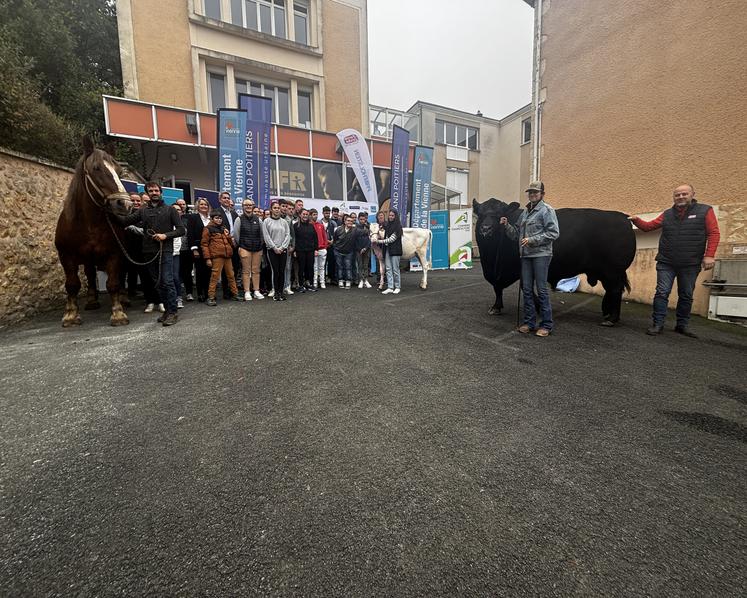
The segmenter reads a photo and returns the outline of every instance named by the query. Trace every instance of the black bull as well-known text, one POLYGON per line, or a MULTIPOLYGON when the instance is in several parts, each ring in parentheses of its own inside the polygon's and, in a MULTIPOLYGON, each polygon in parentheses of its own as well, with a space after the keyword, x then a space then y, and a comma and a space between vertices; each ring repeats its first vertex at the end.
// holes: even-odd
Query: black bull
MULTIPOLYGON (((553 244, 553 257, 549 269, 548 280, 554 289, 559 280, 585 273, 590 286, 600 281, 606 291, 602 302, 603 324, 611 325, 619 321, 623 291, 630 288, 626 272, 634 258, 636 247, 635 235, 625 213, 584 208, 580 209, 556 209, 559 226, 560 236, 553 244)), ((476 218, 476 235, 484 277, 494 288, 496 299, 488 313, 499 314, 503 308, 503 290, 520 279, 520 262, 518 242, 507 237, 504 226, 499 224, 500 217, 506 216, 515 226, 521 213, 517 202, 509 204, 492 198, 482 203, 473 202, 473 208, 476 218)))

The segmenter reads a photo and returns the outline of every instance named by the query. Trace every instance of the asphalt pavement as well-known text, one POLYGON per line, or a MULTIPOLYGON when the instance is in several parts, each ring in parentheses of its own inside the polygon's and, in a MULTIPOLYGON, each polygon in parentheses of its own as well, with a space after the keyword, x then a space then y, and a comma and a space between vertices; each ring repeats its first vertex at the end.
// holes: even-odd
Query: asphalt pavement
POLYGON ((698 341, 667 332, 659 338, 645 336, 650 307, 625 303, 620 327, 600 328, 600 298, 581 294, 552 294, 557 330, 547 339, 515 333, 516 288, 506 291, 507 312, 499 317, 487 315, 494 294, 478 272, 431 272, 429 290, 419 291, 417 273, 403 274, 403 294, 382 296, 374 290, 332 289, 277 302, 187 304, 176 327, 163 328, 136 303, 129 327, 108 327, 108 309, 83 313, 83 327, 63 331, 58 311, 0 333, 0 595, 17 596, 744 596, 746 585, 747 330, 694 318, 698 341))

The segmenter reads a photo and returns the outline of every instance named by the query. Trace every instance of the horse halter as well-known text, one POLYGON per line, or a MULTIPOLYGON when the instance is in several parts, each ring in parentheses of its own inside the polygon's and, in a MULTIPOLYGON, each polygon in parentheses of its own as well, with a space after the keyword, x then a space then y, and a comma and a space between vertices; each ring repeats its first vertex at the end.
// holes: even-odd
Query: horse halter
POLYGON ((104 203, 99 203, 91 192, 89 185, 95 190, 104 202, 120 199, 125 201, 129 201, 129 194, 125 192, 119 192, 119 191, 109 194, 105 194, 98 186, 90 175, 86 164, 84 163, 85 187, 89 197, 96 206, 100 208, 104 208, 104 203))

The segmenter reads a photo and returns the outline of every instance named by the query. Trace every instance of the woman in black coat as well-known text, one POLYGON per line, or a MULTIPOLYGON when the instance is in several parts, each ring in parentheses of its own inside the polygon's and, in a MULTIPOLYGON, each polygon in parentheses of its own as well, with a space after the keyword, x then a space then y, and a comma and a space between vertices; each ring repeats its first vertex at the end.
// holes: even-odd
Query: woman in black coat
POLYGON ((205 226, 210 223, 210 203, 204 198, 198 198, 196 205, 196 212, 188 215, 187 228, 187 239, 188 245, 192 253, 194 260, 196 275, 196 286, 198 301, 203 302, 206 300, 210 278, 210 271, 202 255, 201 244, 202 233, 205 226))

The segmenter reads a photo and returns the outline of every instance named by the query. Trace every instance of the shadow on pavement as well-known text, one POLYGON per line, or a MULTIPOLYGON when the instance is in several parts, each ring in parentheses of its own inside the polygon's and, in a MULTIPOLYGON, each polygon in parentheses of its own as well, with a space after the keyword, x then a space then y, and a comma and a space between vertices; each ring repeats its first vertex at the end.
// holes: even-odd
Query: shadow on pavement
POLYGON ((714 415, 702 413, 693 413, 664 410, 658 412, 669 418, 680 423, 684 423, 701 431, 724 437, 733 437, 743 443, 747 443, 747 427, 741 425, 737 423, 714 415))

